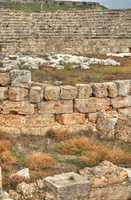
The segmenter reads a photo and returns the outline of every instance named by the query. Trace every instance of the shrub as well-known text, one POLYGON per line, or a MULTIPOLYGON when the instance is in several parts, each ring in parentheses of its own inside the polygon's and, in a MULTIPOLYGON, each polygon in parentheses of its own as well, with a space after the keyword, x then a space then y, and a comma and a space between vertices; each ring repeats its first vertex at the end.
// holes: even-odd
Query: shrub
POLYGON ((54 158, 49 155, 48 154, 39 152, 40 153, 33 153, 33 154, 28 156, 27 161, 27 165, 30 169, 34 170, 43 169, 50 168, 54 166, 55 162, 54 158))
POLYGON ((107 147, 92 140, 85 137, 80 137, 82 138, 79 138, 67 140, 65 142, 61 142, 57 151, 58 151, 63 154, 71 155, 75 155, 79 156, 80 161, 87 164, 88 165, 95 165, 104 160, 107 160, 112 162, 115 164, 127 164, 131 163, 131 153, 129 153, 119 148, 116 148, 112 149, 111 147, 107 147))
POLYGON ((12 156, 10 151, 5 151, 1 153, 0 156, 0 162, 3 170, 7 170, 11 167, 10 166, 16 163, 16 159, 12 156))
POLYGON ((3 152, 8 150, 11 149, 11 142, 8 140, 0 140, 0 154, 3 152))
POLYGON ((55 130, 57 131, 53 130, 50 130, 48 131, 46 136, 49 138, 51 138, 59 142, 62 141, 67 140, 65 139, 70 139, 68 138, 72 136, 71 135, 67 130, 63 128, 64 129, 55 130))

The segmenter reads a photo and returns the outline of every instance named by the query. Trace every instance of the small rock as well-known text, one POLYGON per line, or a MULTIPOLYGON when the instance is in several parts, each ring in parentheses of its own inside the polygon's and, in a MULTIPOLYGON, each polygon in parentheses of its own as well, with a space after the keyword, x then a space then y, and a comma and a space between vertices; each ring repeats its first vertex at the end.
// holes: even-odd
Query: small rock
POLYGON ((27 168, 25 168, 21 170, 16 173, 11 175, 13 177, 14 176, 18 176, 22 177, 26 179, 30 179, 29 169, 27 168))

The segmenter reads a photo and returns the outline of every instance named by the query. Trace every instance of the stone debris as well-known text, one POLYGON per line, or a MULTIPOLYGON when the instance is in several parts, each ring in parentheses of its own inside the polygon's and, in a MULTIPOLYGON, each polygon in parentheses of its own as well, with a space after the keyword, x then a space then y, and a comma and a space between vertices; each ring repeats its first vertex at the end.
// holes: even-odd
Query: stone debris
POLYGON ((85 69, 83 70, 89 69, 91 65, 102 65, 109 66, 107 65, 115 66, 119 66, 120 64, 120 63, 110 58, 104 59, 92 58, 81 56, 72 55, 66 54, 56 54, 50 53, 52 54, 47 54, 46 56, 42 58, 36 57, 35 56, 33 57, 29 55, 9 55, 9 56, 4 58, 0 61, 1 63, 0 71, 4 72, 9 71, 13 69, 39 69, 40 67, 40 66, 44 68, 45 67, 49 67, 59 69, 63 69, 66 67, 73 69, 78 68, 85 69))
POLYGON ((121 200, 119 199, 125 200, 130 199, 131 195, 131 188, 130 183, 128 179, 129 178, 129 174, 126 169, 119 167, 108 161, 103 161, 97 166, 91 168, 87 167, 79 171, 79 174, 72 172, 65 173, 57 175, 51 176, 33 183, 28 184, 23 182, 18 185, 15 191, 10 189, 9 195, 15 200, 44 200, 42 199, 49 200, 100 200, 104 199, 109 200, 115 199, 113 200, 121 200))
POLYGON ((17 172, 16 173, 11 175, 11 177, 18 176, 22 177, 26 179, 30 179, 30 175, 29 170, 28 168, 25 168, 17 172))
POLYGON ((86 199, 88 195, 90 189, 90 185, 88 179, 86 179, 86 177, 80 175, 73 172, 68 172, 70 173, 65 173, 58 175, 57 175, 50 177, 45 178, 45 181, 48 188, 49 193, 48 191, 46 194, 47 195, 52 193, 52 200, 54 200, 56 196, 56 199, 65 200, 70 199, 68 200, 74 199, 74 200, 79 198, 80 199, 86 199))
POLYGON ((121 58, 126 57, 131 57, 131 53, 107 53, 107 56, 119 57, 123 57, 121 58))
POLYGON ((88 180, 90 180, 91 185, 94 187, 99 187, 108 186, 114 184, 116 184, 128 181, 128 176, 129 174, 126 169, 119 167, 108 161, 102 161, 98 166, 91 168, 88 167, 81 170, 80 169, 80 174, 86 176, 88 180))

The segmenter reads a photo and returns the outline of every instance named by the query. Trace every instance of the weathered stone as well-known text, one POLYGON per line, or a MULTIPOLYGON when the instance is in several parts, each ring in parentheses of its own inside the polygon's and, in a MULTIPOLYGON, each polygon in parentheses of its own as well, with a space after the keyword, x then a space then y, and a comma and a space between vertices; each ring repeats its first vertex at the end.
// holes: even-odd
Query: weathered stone
POLYGON ((25 122, 25 117, 20 115, 8 114, 0 114, 0 127, 4 126, 7 127, 13 127, 16 128, 14 127, 19 128, 23 126, 24 126, 25 122))
POLYGON ((22 86, 22 85, 26 87, 27 86, 28 87, 31 83, 31 72, 27 70, 12 70, 10 73, 11 85, 14 86, 22 86))
POLYGON ((118 108, 131 107, 131 96, 123 97, 119 97, 121 96, 114 98, 111 100, 111 104, 113 107, 114 108, 118 108))
POLYGON ((103 137, 108 138, 114 138, 115 134, 115 127, 117 123, 118 119, 117 116, 115 116, 105 113, 99 113, 98 118, 97 116, 97 120, 96 127, 99 132, 99 133, 101 136, 101 137, 105 138, 103 137))
POLYGON ((12 113, 16 114, 20 114, 24 115, 33 114, 34 112, 34 105, 30 104, 28 101, 14 102, 8 101, 6 101, 1 104, 0 105, 0 113, 5 114, 12 114, 12 113))
POLYGON ((118 93, 117 86, 114 82, 107 82, 109 83, 104 83, 107 85, 108 97, 113 98, 117 97, 118 93))
POLYGON ((43 88, 38 86, 33 86, 32 88, 31 86, 30 93, 30 102, 33 103, 38 103, 42 101, 43 97, 43 88))
POLYGON ((128 118, 124 117, 120 117, 118 120, 117 125, 115 131, 116 139, 122 140, 122 141, 126 142, 131 143, 131 117, 128 118))
POLYGON ((48 187, 48 191, 50 191, 53 195, 53 199, 64 200, 81 199, 87 198, 89 193, 90 186, 88 181, 85 177, 72 172, 68 173, 57 175, 50 177, 48 177, 45 179, 47 187, 48 187))
POLYGON ((10 82, 10 78, 8 73, 0 73, 0 84, 1 86, 5 86, 9 84, 10 82))
POLYGON ((72 99, 75 99, 77 96, 77 88, 73 86, 67 86, 69 85, 65 86, 60 86, 61 91, 60 95, 61 99, 68 99, 66 100, 70 99, 68 100, 72 99))
POLYGON ((7 127, 3 125, 1 126, 0 127, 0 133, 7 135, 12 135, 10 136, 14 135, 12 136, 19 135, 21 134, 21 132, 20 128, 14 127, 7 127))
POLYGON ((21 130, 21 134, 26 135, 41 136, 46 136, 48 132, 52 129, 52 126, 45 127, 47 126, 43 127, 35 127, 27 126, 29 127, 25 126, 27 127, 22 127, 21 130))
POLYGON ((84 124, 85 122, 85 115, 80 113, 74 113, 70 114, 65 114, 59 115, 58 114, 57 119, 60 124, 67 125, 80 124, 84 124))
POLYGON ((29 93, 27 88, 15 87, 9 87, 9 100, 14 101, 20 101, 27 100, 28 96, 28 92, 29 93))
POLYGON ((120 109, 118 110, 119 114, 120 114, 126 117, 131 117, 131 107, 127 108, 120 109))
POLYGON ((52 114, 36 114, 32 115, 31 117, 29 116, 27 116, 25 120, 26 120, 26 124, 24 124, 28 127, 43 127, 50 126, 55 123, 55 116, 52 114))
POLYGON ((6 87, 0 87, 0 101, 6 100, 8 97, 8 88, 6 87))
POLYGON ((118 90, 118 95, 121 96, 129 96, 127 95, 131 94, 131 80, 118 80, 120 81, 116 81, 116 83, 118 90))
POLYGON ((30 177, 29 168, 25 168, 23 169, 22 169, 15 173, 11 174, 10 178, 11 177, 12 178, 17 176, 22 177, 25 179, 30 179, 30 177))
POLYGON ((78 89, 78 98, 81 99, 85 99, 89 98, 92 94, 92 88, 90 84, 78 84, 76 85, 78 89))
POLYGON ((92 187, 105 187, 105 186, 109 187, 109 185, 121 183, 125 181, 128 182, 128 175, 127 171, 120 167, 119 167, 108 161, 103 161, 97 166, 91 168, 87 167, 81 170, 80 169, 80 174, 86 176, 90 181, 92 185, 92 187))
POLYGON ((97 119, 98 113, 89 113, 88 116, 89 121, 95 123, 96 123, 97 119))
POLYGON ((54 114, 73 113, 73 101, 71 100, 61 100, 57 101, 50 101, 46 102, 45 100, 45 102, 41 102, 39 105, 39 112, 42 113, 47 113, 51 114, 54 113, 54 114))
POLYGON ((108 95, 107 89, 107 85, 103 83, 96 83, 92 85, 93 95, 96 97, 107 97, 108 95))
POLYGON ((56 86, 47 86, 49 87, 45 87, 45 95, 44 96, 46 100, 59 100, 60 98, 60 87, 56 86))
POLYGON ((109 99, 99 98, 91 97, 88 99, 76 99, 75 102, 75 110, 78 112, 85 113, 89 113, 96 112, 102 110, 108 110, 110 105, 110 101, 109 99))
POLYGON ((18 193, 22 193, 24 197, 25 196, 28 198, 26 199, 31 199, 32 196, 33 198, 33 194, 36 188, 35 189, 35 184, 31 183, 33 184, 29 184, 22 182, 24 183, 19 184, 17 187, 17 191, 18 193))

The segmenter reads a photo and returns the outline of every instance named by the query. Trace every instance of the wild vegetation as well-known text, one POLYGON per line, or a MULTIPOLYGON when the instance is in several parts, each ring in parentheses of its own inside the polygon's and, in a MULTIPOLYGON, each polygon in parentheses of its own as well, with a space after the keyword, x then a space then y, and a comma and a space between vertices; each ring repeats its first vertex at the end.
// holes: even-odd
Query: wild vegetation
MULTIPOLYGON (((37 3, 38 2, 34 3, 25 3, 11 2, 10 0, 6 0, 8 1, 2 2, 0 3, 0 7, 7 8, 15 10, 18 10, 26 12, 33 12, 50 11, 64 10, 75 9, 84 9, 95 8, 93 7, 81 5, 62 5, 64 4, 58 5, 54 4, 52 5, 37 3)), ((102 10, 103 9, 107 9, 105 7, 101 5, 102 10)))
POLYGON ((57 174, 64 172, 74 171, 78 172, 82 168, 88 166, 94 166, 100 163, 101 161, 106 160, 113 162, 115 164, 124 166, 126 165, 131 166, 131 153, 130 149, 131 148, 127 149, 118 145, 118 147, 110 144, 106 145, 101 141, 94 139, 89 138, 79 133, 77 133, 74 139, 74 135, 70 135, 65 131, 59 133, 50 131, 45 138, 37 136, 31 137, 24 136, 19 138, 13 138, 2 136, 0 138, 0 164, 2 168, 3 174, 3 185, 5 189, 11 188, 15 188, 17 184, 23 181, 30 182, 50 175, 57 174), (25 167, 29 168, 31 179, 26 179, 22 177, 18 177, 15 173, 21 169, 25 168, 25 167))

